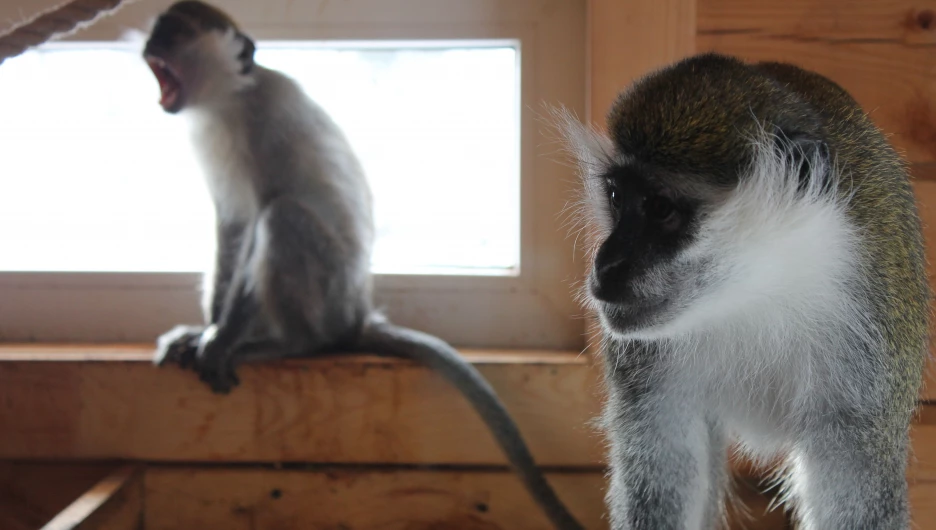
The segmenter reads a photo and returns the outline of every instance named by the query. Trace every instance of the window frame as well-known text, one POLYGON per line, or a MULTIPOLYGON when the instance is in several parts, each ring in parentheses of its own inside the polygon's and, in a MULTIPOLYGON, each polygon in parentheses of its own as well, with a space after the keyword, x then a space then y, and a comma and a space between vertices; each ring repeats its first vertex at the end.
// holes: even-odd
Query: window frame
MULTIPOLYGON (((561 104, 580 115, 585 115, 585 0, 354 0, 338 3, 291 3, 285 0, 257 3, 246 0, 216 1, 258 40, 296 40, 355 41, 379 39, 406 40, 514 40, 520 43, 520 111, 520 268, 517 276, 491 276, 375 274, 375 301, 395 322, 433 333, 460 347, 578 349, 584 345, 584 323, 574 296, 575 282, 580 278, 582 265, 575 258, 574 240, 563 226, 563 213, 575 187, 575 175, 564 159, 541 103, 561 104), (315 21, 300 24, 294 20, 315 21)), ((11 341, 148 342, 177 323, 200 323, 200 273, 4 272, 0 274, 0 339, 11 341)), ((167 3, 144 1, 133 3, 68 39, 75 41, 116 40, 130 27, 143 28, 167 3)))

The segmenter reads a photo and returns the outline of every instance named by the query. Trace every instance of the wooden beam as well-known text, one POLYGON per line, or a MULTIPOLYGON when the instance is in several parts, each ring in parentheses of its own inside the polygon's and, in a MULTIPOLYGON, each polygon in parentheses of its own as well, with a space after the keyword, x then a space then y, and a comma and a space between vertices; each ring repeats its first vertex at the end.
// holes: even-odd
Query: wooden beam
POLYGON ((605 116, 618 93, 633 81, 655 69, 693 53, 695 46, 696 0, 588 0, 588 29, 589 79, 587 108, 590 120, 601 127, 605 127, 605 116))
MULTIPOLYGON (((143 346, 77 351, 71 345, 24 347, 0 346, 0 421, 5 433, 0 438, 0 459, 136 459, 152 461, 303 462, 340 463, 506 465, 506 460, 474 410, 448 383, 422 366, 393 359, 350 355, 299 361, 262 363, 240 368, 241 385, 228 395, 213 395, 194 373, 175 368, 155 368, 150 362, 150 347, 143 346)), ((540 466, 599 467, 602 461, 602 438, 591 423, 599 414, 598 370, 589 366, 587 357, 565 352, 543 353, 467 351, 466 355, 492 384, 519 425, 540 466)))
POLYGON ((41 530, 142 530, 143 505, 142 476, 140 469, 132 465, 126 465, 116 470, 96 484, 54 517, 50 522, 43 526, 41 530))
MULTIPOLYGON (((155 466, 148 468, 145 481, 145 526, 147 530, 174 530, 180 528, 223 528, 233 530, 247 530, 255 528, 418 529, 498 530, 551 530, 551 526, 512 473, 492 471, 446 471, 350 469, 328 469, 308 471, 155 466)), ((604 501, 605 481, 603 474, 595 472, 550 474, 548 478, 560 497, 587 529, 607 529, 604 501)), ((767 500, 750 488, 740 487, 736 490, 754 517, 746 521, 740 513, 733 511, 731 528, 758 528, 762 530, 785 529, 783 515, 777 511, 767 513, 767 500)))

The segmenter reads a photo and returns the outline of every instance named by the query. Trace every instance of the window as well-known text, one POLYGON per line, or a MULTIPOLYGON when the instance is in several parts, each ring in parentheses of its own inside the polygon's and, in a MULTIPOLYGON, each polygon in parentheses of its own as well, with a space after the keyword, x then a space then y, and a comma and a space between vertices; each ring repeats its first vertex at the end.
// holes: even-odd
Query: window
MULTIPOLYGON (((316 9, 287 2, 256 4, 244 0, 220 2, 258 42, 257 61, 293 76, 342 126, 362 160, 374 192, 378 234, 374 258, 378 301, 395 321, 436 333, 459 346, 576 347, 582 342, 582 322, 568 318, 576 312, 569 283, 577 276, 571 242, 565 238, 560 216, 573 177, 538 116, 540 102, 559 103, 581 111, 584 91, 584 2, 446 0, 441 2, 357 0, 316 9)), ((212 255, 213 213, 179 117, 166 115, 156 104, 156 84, 134 46, 117 39, 126 28, 142 28, 164 5, 144 0, 130 5, 63 43, 53 43, 0 65, 0 114, 5 117, 0 139, 7 148, 4 180, 0 181, 0 296, 0 331, 5 339, 149 341, 176 322, 198 322, 198 272, 212 255)))
MULTIPOLYGON (((165 114, 150 96, 156 85, 136 46, 112 42, 53 44, 12 59, 0 72, 0 112, 7 126, 0 130, 0 144, 7 146, 7 169, 14 174, 31 174, 34 178, 1 180, 0 238, 7 246, 0 259, 1 271, 198 272, 211 260, 214 234, 212 208, 180 117, 165 114), (96 167, 93 172, 75 171, 75 161, 96 167), (23 106, 22 101, 43 100, 42 106, 23 106), (43 156, 52 145, 61 156, 43 156)), ((374 273, 412 273, 513 274, 519 266, 519 91, 516 46, 510 42, 482 42, 342 43, 330 44, 258 42, 257 62, 290 74, 335 118, 359 153, 376 195, 377 238, 374 259, 374 273), (477 204, 485 204, 486 216, 477 217, 477 204)))

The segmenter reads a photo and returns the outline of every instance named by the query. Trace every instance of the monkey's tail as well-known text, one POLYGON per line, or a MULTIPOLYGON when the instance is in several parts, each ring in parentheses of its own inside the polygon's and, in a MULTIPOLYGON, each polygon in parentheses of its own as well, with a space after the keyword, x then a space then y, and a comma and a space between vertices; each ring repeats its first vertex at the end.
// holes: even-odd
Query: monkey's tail
POLYGON ((357 342, 357 347, 378 354, 395 356, 415 361, 439 373, 465 396, 488 426, 507 457, 512 467, 524 483, 528 491, 545 512, 555 527, 560 530, 584 530, 561 501, 538 468, 517 426, 486 379, 452 347, 443 340, 428 334, 393 324, 381 315, 375 314, 365 326, 357 342))

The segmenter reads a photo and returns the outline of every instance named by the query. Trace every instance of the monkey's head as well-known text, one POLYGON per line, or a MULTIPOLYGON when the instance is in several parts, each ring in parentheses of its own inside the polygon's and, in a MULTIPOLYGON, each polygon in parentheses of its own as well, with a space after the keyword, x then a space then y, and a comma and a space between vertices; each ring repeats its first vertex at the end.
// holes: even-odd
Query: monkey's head
POLYGON ((159 83, 161 94, 160 104, 166 112, 175 113, 187 107, 211 100, 249 84, 249 76, 254 66, 255 43, 249 37, 240 31, 234 21, 221 10, 202 2, 191 0, 177 2, 159 16, 144 49, 143 55, 159 83))
POLYGON ((751 314, 766 301, 782 306, 785 289, 811 289, 815 268, 843 266, 849 255, 847 229, 840 218, 841 204, 835 193, 833 160, 821 117, 810 104, 766 73, 763 65, 749 65, 728 57, 709 54, 689 58, 642 78, 618 97, 609 114, 607 138, 566 117, 565 134, 579 160, 584 182, 583 211, 593 236, 592 264, 583 296, 601 317, 604 327, 618 337, 647 339, 682 336, 751 314))

